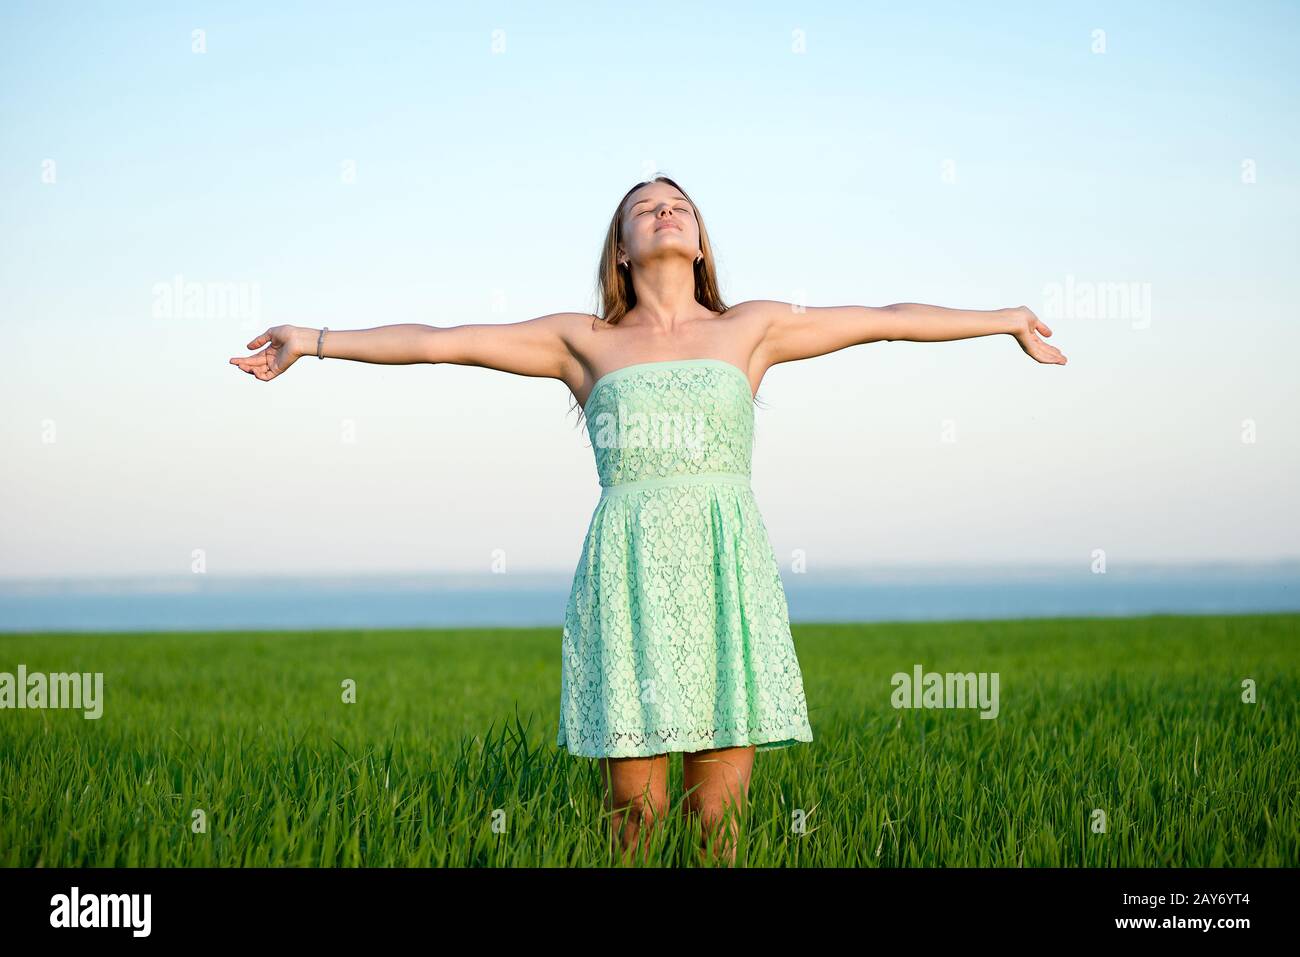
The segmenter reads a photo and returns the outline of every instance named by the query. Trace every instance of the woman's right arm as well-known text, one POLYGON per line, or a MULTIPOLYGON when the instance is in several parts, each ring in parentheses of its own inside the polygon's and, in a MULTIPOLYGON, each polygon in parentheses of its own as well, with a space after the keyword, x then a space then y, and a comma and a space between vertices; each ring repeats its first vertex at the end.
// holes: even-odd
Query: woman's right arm
MULTIPOLYGON (((387 364, 442 363, 479 366, 522 375, 555 378, 574 383, 582 378, 581 366, 569 346, 577 322, 589 322, 592 317, 574 313, 555 313, 516 323, 476 324, 442 327, 419 324, 396 324, 358 330, 326 330, 321 348, 321 357, 387 364)), ((320 329, 286 325, 273 327, 247 344, 249 349, 266 348, 256 356, 230 358, 231 363, 266 381, 281 374, 299 358, 316 355, 320 329)))

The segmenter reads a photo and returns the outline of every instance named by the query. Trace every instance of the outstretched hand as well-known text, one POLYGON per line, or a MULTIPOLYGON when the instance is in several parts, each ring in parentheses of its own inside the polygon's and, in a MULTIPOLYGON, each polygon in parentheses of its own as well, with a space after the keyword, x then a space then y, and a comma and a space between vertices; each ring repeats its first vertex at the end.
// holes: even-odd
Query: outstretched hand
POLYGON ((1021 306, 1017 311, 1020 317, 1020 326, 1014 334, 1017 341, 1026 354, 1040 363, 1067 365, 1067 359, 1060 350, 1039 338, 1039 334, 1049 338, 1052 334, 1051 329, 1045 324, 1027 307, 1021 306))
POLYGON ((255 349, 265 345, 265 349, 256 355, 245 357, 232 357, 229 361, 244 371, 264 381, 268 381, 283 373, 303 354, 295 348, 297 328, 291 325, 282 325, 271 328, 247 344, 246 348, 255 349))

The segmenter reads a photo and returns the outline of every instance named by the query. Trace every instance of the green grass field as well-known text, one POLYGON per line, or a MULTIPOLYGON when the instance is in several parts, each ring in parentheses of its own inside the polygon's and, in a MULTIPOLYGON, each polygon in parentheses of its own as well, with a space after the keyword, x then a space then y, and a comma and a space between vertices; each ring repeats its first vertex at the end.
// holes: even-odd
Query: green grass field
MULTIPOLYGON (((60 636, 0 635, 0 672, 104 672, 104 715, 95 721, 68 710, 0 710, 0 863, 7 866, 605 866, 611 863, 597 763, 554 747, 560 678, 559 629, 60 636), (357 703, 341 702, 343 680, 356 680, 357 703), (206 815, 206 832, 192 830, 195 808, 206 815)), ((1294 866, 1300 862, 1300 736, 1296 708, 1300 693, 1300 614, 920 624, 794 625, 816 742, 758 754, 738 860, 740 866, 1294 866), (1000 714, 990 721, 973 710, 895 710, 890 677, 919 663, 928 671, 999 673, 1000 714), (1242 703, 1242 681, 1256 681, 1258 702, 1242 703), (1097 808, 1107 817, 1104 834, 1090 829, 1097 808)), ((654 847, 654 864, 693 866, 692 836, 675 813, 654 847)), ((681 761, 673 756, 671 786, 675 809, 681 795, 681 761)))

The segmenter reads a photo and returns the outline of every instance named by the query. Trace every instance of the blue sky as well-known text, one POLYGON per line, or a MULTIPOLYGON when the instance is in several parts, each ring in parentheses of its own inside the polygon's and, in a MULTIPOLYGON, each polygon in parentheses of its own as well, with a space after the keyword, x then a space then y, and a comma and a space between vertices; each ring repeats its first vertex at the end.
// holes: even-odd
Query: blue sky
POLYGON ((562 383, 467 367, 302 361, 280 380, 261 384, 226 363, 261 329, 281 323, 333 328, 516 321, 555 311, 592 309, 594 269, 612 207, 629 186, 657 170, 690 190, 711 233, 727 302, 764 297, 820 305, 920 302, 982 310, 1026 303, 1050 323, 1069 366, 1037 366, 1007 336, 939 344, 878 343, 771 369, 761 387, 753 481, 780 561, 803 549, 810 568, 884 562, 1088 561, 1096 548, 1121 561, 1270 559, 1297 555, 1300 430, 1297 426, 1300 8, 1293 4, 917 4, 494 4, 433 10, 422 4, 5 4, 0 19, 0 319, 11 358, 1 385, 3 576, 189 572, 198 548, 210 573, 479 570, 504 553, 508 568, 572 570, 598 491, 591 454, 562 383), (256 292, 256 314, 158 315, 158 287, 175 279, 256 292), (1052 318, 1044 306, 1065 283, 1093 290, 1120 283, 1149 295, 1150 313, 1052 318))

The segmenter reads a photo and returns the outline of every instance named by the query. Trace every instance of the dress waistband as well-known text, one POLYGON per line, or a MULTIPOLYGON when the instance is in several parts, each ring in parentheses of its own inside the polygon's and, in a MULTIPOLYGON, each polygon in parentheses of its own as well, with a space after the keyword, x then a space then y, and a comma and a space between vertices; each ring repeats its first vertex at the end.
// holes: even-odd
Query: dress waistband
POLYGON ((661 487, 687 485, 725 485, 750 486, 751 476, 741 473, 709 472, 707 473, 693 473, 651 477, 602 487, 601 497, 605 498, 626 493, 661 487))

